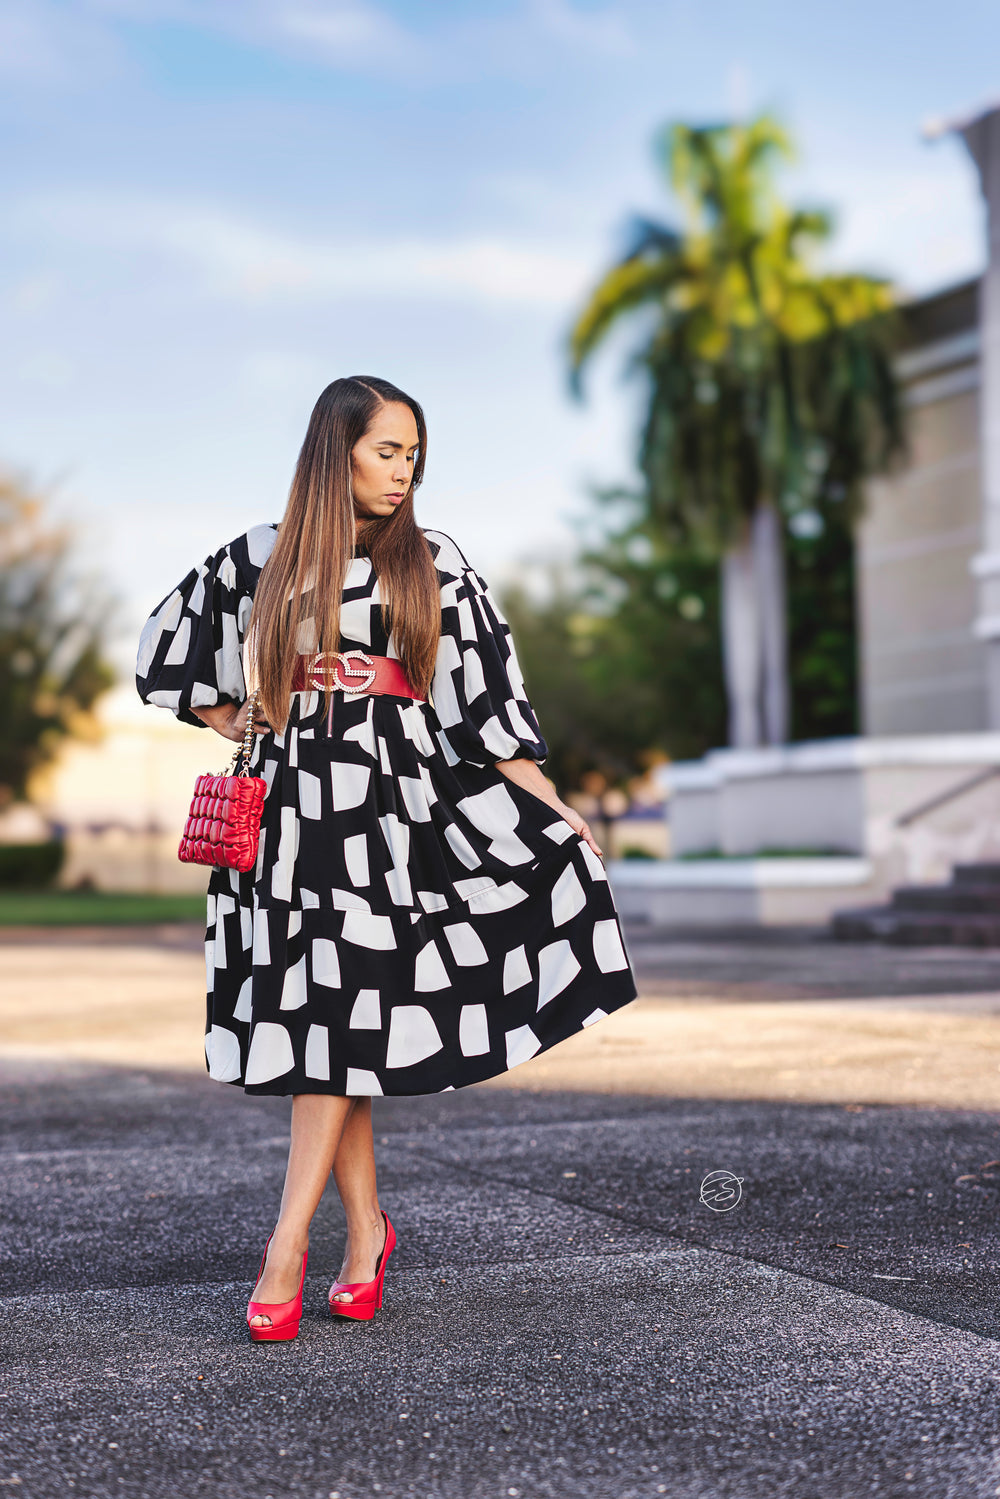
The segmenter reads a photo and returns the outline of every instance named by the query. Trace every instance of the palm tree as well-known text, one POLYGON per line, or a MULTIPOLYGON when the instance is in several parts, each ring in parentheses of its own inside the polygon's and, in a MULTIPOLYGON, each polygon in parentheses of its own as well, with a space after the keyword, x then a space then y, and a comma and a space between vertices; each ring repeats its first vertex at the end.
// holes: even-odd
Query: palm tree
POLYGON ((859 513, 864 477, 886 465, 902 444, 902 410, 891 362, 893 292, 886 281, 864 275, 822 273, 811 258, 832 232, 828 215, 786 207, 773 190, 774 166, 793 153, 788 135, 773 118, 762 116, 746 124, 669 127, 660 142, 665 171, 682 207, 683 230, 638 220, 627 254, 598 282, 571 333, 570 361, 574 391, 580 394, 582 368, 613 327, 644 308, 653 318, 633 362, 648 376, 649 398, 640 447, 647 526, 662 539, 709 549, 721 562, 721 622, 731 744, 744 747, 785 741, 789 722, 783 524, 833 503, 859 513))

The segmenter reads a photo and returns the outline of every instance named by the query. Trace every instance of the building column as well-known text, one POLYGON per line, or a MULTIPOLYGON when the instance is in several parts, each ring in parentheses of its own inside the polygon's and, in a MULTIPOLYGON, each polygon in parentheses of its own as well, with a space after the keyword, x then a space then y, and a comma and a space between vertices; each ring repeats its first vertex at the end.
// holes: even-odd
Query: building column
POLYGON ((978 581, 978 613, 974 628, 987 653, 988 701, 988 728, 1000 730, 1000 107, 995 107, 975 119, 955 126, 978 168, 987 211, 987 265, 980 284, 980 416, 982 485, 981 550, 972 562, 972 571, 978 581))

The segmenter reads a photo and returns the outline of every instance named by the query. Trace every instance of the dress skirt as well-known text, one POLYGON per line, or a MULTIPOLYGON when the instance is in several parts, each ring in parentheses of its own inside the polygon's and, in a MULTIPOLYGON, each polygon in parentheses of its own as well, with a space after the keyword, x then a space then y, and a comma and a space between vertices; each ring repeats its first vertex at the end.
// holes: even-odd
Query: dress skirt
MULTIPOLYGON (((257 1094, 415 1095, 456 1089, 501 1074, 632 1001, 638 993, 603 861, 552 807, 496 770, 496 760, 525 756, 542 763, 548 750, 524 687, 509 630, 485 582, 446 535, 425 529, 442 587, 442 637, 429 702, 384 694, 334 692, 329 715, 316 691, 293 692, 286 729, 256 736, 250 772, 267 780, 257 863, 249 872, 213 869, 208 882, 206 945, 207 1010, 206 1057, 210 1076, 257 1094)), ((143 698, 203 727, 190 708, 246 698, 241 649, 257 576, 274 542, 276 526, 257 526, 194 569, 149 617, 140 639, 136 685, 143 698)), ((383 633, 377 578, 362 546, 350 564, 342 606, 340 648, 394 656, 393 641, 383 633)))

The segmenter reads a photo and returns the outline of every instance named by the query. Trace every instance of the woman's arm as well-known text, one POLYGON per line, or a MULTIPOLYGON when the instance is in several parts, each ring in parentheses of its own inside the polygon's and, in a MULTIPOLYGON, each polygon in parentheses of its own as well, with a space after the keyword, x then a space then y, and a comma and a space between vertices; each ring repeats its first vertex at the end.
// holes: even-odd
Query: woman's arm
POLYGON ((508 760, 495 762, 495 767, 511 780, 537 796, 549 805, 562 816, 578 834, 582 836, 596 854, 603 858, 603 853, 586 822, 578 812, 560 799, 551 783, 545 776, 535 760, 524 756, 508 760))

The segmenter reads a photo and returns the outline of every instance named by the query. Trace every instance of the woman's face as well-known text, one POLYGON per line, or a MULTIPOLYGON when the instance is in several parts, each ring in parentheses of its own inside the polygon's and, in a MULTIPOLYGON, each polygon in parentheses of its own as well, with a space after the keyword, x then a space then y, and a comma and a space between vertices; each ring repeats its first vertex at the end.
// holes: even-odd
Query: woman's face
POLYGON ((390 515, 408 494, 412 479, 414 463, 419 444, 415 418, 409 407, 401 403, 390 403, 381 407, 368 431, 352 449, 352 485, 357 518, 373 519, 390 515))

